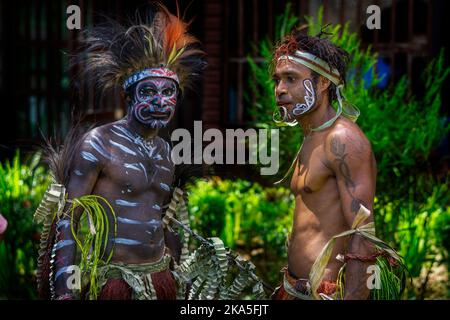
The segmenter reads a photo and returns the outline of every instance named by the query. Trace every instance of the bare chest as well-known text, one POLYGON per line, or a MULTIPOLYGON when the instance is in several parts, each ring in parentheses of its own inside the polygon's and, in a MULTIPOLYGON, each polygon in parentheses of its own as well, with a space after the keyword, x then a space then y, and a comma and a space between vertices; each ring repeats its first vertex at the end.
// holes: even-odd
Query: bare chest
POLYGON ((303 144, 304 145, 297 160, 291 182, 291 189, 295 196, 299 194, 304 195, 313 194, 318 192, 323 189, 325 185, 329 182, 333 172, 325 165, 325 154, 323 147, 320 143, 303 144))
POLYGON ((131 143, 127 143, 111 140, 110 147, 111 161, 108 161, 102 170, 101 177, 107 180, 118 189, 123 194, 131 194, 135 195, 147 192, 165 193, 170 191, 174 172, 174 166, 170 158, 170 149, 166 146, 149 145, 149 146, 131 143))

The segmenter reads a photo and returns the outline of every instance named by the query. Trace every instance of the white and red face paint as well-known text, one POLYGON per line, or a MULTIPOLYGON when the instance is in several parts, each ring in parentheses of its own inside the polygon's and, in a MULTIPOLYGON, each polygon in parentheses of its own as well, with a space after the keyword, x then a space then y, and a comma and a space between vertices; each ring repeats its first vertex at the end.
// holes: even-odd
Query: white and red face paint
POLYGON ((134 117, 141 123, 156 129, 165 127, 169 123, 173 116, 175 111, 175 107, 177 102, 178 90, 177 84, 174 80, 167 78, 154 77, 142 80, 135 86, 134 101, 131 111, 134 117))

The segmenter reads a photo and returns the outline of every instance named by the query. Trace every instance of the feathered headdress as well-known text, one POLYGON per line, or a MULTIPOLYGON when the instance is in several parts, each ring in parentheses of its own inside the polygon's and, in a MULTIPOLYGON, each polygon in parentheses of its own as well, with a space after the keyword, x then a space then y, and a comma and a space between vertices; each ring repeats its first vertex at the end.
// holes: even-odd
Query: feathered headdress
POLYGON ((109 89, 120 86, 126 90, 140 80, 149 77, 161 77, 170 78, 177 82, 181 90, 192 85, 192 80, 201 74, 206 64, 204 58, 205 54, 200 48, 200 42, 186 31, 188 24, 179 18, 179 14, 173 16, 162 4, 157 4, 154 10, 147 12, 145 19, 139 18, 131 26, 125 26, 111 20, 104 25, 94 27, 85 31, 82 42, 84 49, 72 60, 72 65, 81 69, 81 81, 88 85, 97 88, 103 94, 109 89))

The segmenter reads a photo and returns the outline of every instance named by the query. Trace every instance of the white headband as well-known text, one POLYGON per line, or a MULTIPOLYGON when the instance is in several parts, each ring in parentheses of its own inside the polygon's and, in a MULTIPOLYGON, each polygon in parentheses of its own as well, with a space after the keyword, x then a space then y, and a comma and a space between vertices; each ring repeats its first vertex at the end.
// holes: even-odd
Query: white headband
POLYGON ((163 67, 158 67, 160 68, 152 68, 141 70, 131 75, 125 79, 123 86, 124 90, 128 89, 131 86, 137 82, 141 80, 149 77, 166 78, 174 80, 179 86, 179 79, 176 73, 167 68, 163 67))
POLYGON ((281 59, 291 60, 297 63, 301 64, 318 73, 328 79, 337 86, 341 84, 342 82, 340 75, 338 70, 330 67, 328 63, 316 56, 312 54, 305 52, 297 50, 293 55, 284 55, 278 58, 278 61, 283 60, 281 59))

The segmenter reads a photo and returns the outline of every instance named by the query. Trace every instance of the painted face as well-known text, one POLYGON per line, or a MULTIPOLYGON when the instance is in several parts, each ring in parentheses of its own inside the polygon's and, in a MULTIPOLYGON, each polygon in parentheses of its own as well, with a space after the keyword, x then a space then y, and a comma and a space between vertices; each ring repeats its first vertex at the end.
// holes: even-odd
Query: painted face
POLYGON ((166 78, 147 78, 138 83, 135 88, 134 99, 134 103, 132 107, 132 113, 137 120, 142 123, 156 129, 164 127, 169 123, 173 116, 175 111, 175 107, 177 102, 178 88, 174 80, 166 78))
POLYGON ((273 78, 275 83, 275 92, 277 104, 280 109, 281 116, 284 118, 284 121, 292 121, 311 110, 315 106, 317 99, 316 93, 311 76, 311 71, 307 68, 303 66, 287 60, 281 60, 277 64, 273 78))

